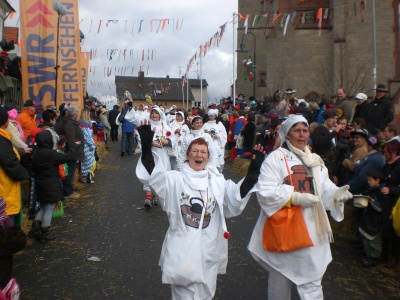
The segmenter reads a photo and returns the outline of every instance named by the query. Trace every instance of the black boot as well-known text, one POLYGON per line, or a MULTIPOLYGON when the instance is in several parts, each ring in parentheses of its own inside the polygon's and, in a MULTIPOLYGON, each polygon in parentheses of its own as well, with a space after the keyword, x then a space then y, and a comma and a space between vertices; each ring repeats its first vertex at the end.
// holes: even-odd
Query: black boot
POLYGON ((37 220, 33 220, 35 221, 32 221, 31 229, 28 233, 27 235, 29 238, 33 238, 37 240, 39 240, 41 235, 41 227, 42 221, 37 220))
POLYGON ((53 241, 55 238, 55 236, 51 235, 50 228, 51 227, 42 227, 41 229, 41 233, 40 242, 46 242, 53 241))

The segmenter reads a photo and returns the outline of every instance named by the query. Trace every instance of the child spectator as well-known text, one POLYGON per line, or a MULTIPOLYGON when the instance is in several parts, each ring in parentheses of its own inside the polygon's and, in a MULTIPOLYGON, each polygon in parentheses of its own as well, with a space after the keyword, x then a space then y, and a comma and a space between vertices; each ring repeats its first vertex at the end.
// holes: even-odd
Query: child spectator
MULTIPOLYGON (((70 148, 66 154, 60 153, 53 149, 53 140, 52 135, 49 130, 44 130, 36 135, 36 140, 37 146, 33 151, 32 157, 33 171, 35 177, 37 192, 36 190, 37 196, 41 204, 41 208, 37 214, 32 225, 33 236, 37 241, 44 242, 50 241, 56 238, 50 234, 50 228, 53 210, 56 202, 64 200, 63 190, 59 170, 59 165, 67 162, 76 159, 76 147, 70 148)), ((74 143, 78 145, 82 142, 78 141, 74 143)))
POLYGON ((0 300, 2 295, 1 290, 3 290, 3 293, 5 288, 12 279, 13 258, 13 254, 18 252, 24 249, 26 245, 26 236, 20 227, 21 226, 13 226, 11 220, 5 213, 6 203, 2 197, 0 197, 0 300))
POLYGON ((363 237, 363 246, 366 256, 361 261, 362 265, 369 267, 375 266, 379 262, 382 251, 382 210, 384 209, 385 201, 385 196, 380 192, 383 178, 382 172, 373 170, 367 173, 367 180, 369 187, 367 191, 363 194, 367 195, 371 198, 360 219, 359 230, 363 237))

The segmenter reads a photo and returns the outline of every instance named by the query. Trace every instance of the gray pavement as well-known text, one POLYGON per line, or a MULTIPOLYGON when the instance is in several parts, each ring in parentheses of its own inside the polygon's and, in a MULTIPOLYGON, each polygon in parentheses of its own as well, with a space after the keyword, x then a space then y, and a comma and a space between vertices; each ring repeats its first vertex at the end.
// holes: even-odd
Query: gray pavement
MULTIPOLYGON (((135 168, 139 155, 120 157, 119 142, 109 142, 109 150, 100 158, 100 168, 96 173, 95 184, 79 185, 82 198, 68 202, 63 218, 53 220, 53 231, 57 239, 49 244, 41 244, 30 240, 26 249, 14 257, 14 274, 20 285, 22 292, 21 299, 170 299, 169 286, 162 284, 158 261, 164 236, 168 226, 167 219, 160 207, 154 207, 150 210, 143 209, 144 193, 135 175, 135 168), (100 258, 100 262, 87 260, 93 256, 100 258)), ((400 299, 400 268, 387 269, 382 264, 368 270, 359 264, 359 258, 351 247, 338 236, 332 246, 333 261, 329 266, 323 280, 325 299, 400 299)), ((231 235, 229 242, 229 260, 227 274, 218 277, 217 290, 215 299, 267 299, 266 295, 268 274, 252 258, 247 249, 248 242, 259 213, 258 204, 254 195, 241 216, 227 220, 227 225, 231 235)), ((236 181, 240 179, 238 175, 231 172, 232 166, 228 162, 224 173, 226 177, 236 181)), ((293 299, 298 299, 296 292, 292 289, 293 299)))

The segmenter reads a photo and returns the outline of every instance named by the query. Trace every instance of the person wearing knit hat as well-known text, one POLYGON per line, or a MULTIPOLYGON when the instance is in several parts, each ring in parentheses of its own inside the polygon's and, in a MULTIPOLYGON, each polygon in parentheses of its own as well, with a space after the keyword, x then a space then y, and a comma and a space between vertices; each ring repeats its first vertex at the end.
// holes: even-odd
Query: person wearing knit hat
POLYGON ((26 100, 23 107, 21 112, 18 116, 17 120, 21 126, 24 132, 25 138, 27 138, 32 130, 37 127, 36 120, 36 112, 37 104, 32 100, 26 100))
POLYGON ((9 118, 9 123, 5 130, 11 134, 11 141, 14 147, 19 150, 21 154, 26 154, 31 152, 32 148, 29 148, 27 144, 24 141, 26 140, 23 129, 17 120, 18 116, 17 105, 13 102, 8 102, 3 106, 7 109, 9 118))
POLYGON ((311 136, 313 148, 313 152, 321 156, 329 172, 329 176, 331 180, 337 183, 336 165, 336 143, 338 132, 341 130, 345 130, 345 126, 337 122, 338 117, 336 109, 334 108, 332 104, 328 104, 324 112, 324 123, 316 127, 314 131, 311 136))
POLYGON ((348 191, 349 186, 338 187, 331 181, 327 170, 319 155, 311 152, 307 145, 310 134, 307 120, 301 115, 291 114, 281 125, 279 132, 282 144, 278 149, 272 152, 264 159, 256 186, 257 199, 262 206, 258 220, 254 228, 248 248, 256 262, 269 272, 268 285, 268 299, 291 299, 292 284, 296 288, 301 299, 307 299, 311 294, 313 299, 323 299, 322 278, 332 258, 330 244, 333 240, 333 234, 327 212, 332 219, 338 222, 342 221, 344 217, 344 203, 353 197, 348 191), (306 230, 303 234, 295 234, 287 240, 294 239, 302 235, 301 241, 305 242, 309 236, 309 243, 298 247, 286 248, 289 243, 283 245, 279 243, 290 230, 284 233, 277 227, 289 224, 288 217, 295 210, 301 211, 300 215, 304 216, 306 230), (273 236, 279 242, 274 243, 273 236))
POLYGON ((207 113, 208 115, 208 120, 203 126, 204 132, 208 133, 212 139, 215 147, 219 151, 218 164, 218 169, 222 172, 224 165, 224 158, 225 146, 227 142, 227 133, 223 123, 219 120, 218 116, 219 112, 218 109, 209 109, 207 113))
POLYGON ((366 94, 362 93, 357 93, 354 98, 356 100, 357 104, 354 111, 353 120, 360 118, 362 118, 365 120, 366 120, 368 113, 369 108, 370 106, 368 101, 368 97, 366 94))

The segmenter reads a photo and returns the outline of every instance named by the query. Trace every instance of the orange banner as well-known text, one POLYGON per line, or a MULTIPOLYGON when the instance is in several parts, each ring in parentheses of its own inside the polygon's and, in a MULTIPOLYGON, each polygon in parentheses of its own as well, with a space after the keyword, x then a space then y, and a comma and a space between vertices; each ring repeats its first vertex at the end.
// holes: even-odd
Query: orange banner
POLYGON ((85 97, 87 92, 88 81, 89 67, 90 56, 90 52, 81 52, 80 57, 81 73, 82 85, 82 89, 83 97, 85 97))
POLYGON ((44 106, 51 104, 58 106, 62 103, 68 103, 81 109, 83 107, 80 59, 80 42, 79 31, 78 0, 62 0, 62 4, 68 12, 64 15, 59 15, 53 8, 53 0, 35 0, 33 1, 20 1, 21 29, 22 88, 24 100, 31 99, 36 103, 44 106), (57 36, 58 40, 59 49, 57 54, 57 36))

